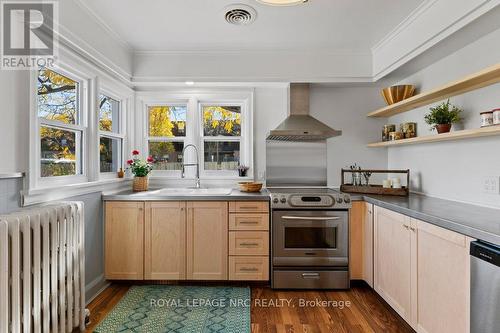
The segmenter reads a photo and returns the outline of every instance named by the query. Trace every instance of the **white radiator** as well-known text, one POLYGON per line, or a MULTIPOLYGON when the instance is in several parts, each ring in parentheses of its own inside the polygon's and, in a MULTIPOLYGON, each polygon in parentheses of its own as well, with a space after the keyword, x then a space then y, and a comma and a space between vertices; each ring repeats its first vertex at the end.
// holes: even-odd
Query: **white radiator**
POLYGON ((0 216, 0 333, 72 332, 75 327, 83 332, 85 328, 84 319, 85 304, 84 283, 84 227, 83 202, 62 202, 37 207, 12 214, 0 216))

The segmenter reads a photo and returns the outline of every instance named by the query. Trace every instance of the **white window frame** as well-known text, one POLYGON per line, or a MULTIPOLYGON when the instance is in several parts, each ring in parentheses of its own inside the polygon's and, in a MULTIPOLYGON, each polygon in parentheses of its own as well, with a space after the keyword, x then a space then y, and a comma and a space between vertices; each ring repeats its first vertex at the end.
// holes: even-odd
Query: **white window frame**
MULTIPOLYGON (((182 142, 184 147, 189 143, 188 137, 189 135, 189 129, 192 125, 191 117, 188 115, 191 113, 189 100, 184 100, 175 99, 171 100, 164 100, 156 102, 150 101, 144 104, 144 128, 143 128, 145 140, 144 145, 144 155, 150 155, 149 146, 149 142, 182 142), (183 137, 157 137, 149 136, 149 107, 161 107, 163 106, 168 107, 185 106, 187 110, 186 121, 186 135, 183 137)), ((167 177, 176 178, 180 177, 182 170, 153 170, 153 175, 167 177)), ((183 160, 184 162, 184 155, 183 160)))
POLYGON ((214 177, 238 177, 238 170, 205 170, 204 156, 205 152, 204 145, 206 141, 217 142, 240 142, 240 165, 249 165, 245 164, 248 159, 248 154, 245 148, 245 144, 248 136, 245 130, 248 111, 248 107, 246 102, 241 100, 229 101, 214 100, 210 101, 205 100, 198 103, 198 107, 199 137, 200 163, 200 174, 207 178, 214 177), (227 106, 239 106, 241 111, 240 120, 241 118, 241 132, 240 136, 204 136, 204 119, 203 108, 207 106, 218 106, 222 107, 227 106))
MULTIPOLYGON (((204 171, 204 148, 201 140, 203 123, 201 119, 200 104, 211 105, 242 105, 242 131, 240 147, 240 163, 250 167, 246 179, 252 179, 254 175, 253 154, 253 121, 254 89, 236 90, 229 88, 211 88, 203 89, 180 89, 153 91, 144 91, 136 93, 136 109, 143 111, 136 113, 136 131, 142 134, 142 144, 136 148, 148 154, 149 150, 148 142, 149 126, 148 107, 158 105, 187 105, 186 136, 184 140, 184 145, 193 144, 199 149, 200 172, 200 178, 207 180, 232 180, 243 179, 238 174, 237 170, 233 171, 204 171)), ((154 170, 151 177, 172 180, 181 180, 181 171, 166 171, 154 170)), ((195 161, 194 150, 189 149, 183 157, 183 161, 191 162, 195 161)), ((186 178, 191 180, 194 176, 196 167, 186 168, 186 178)), ((232 137, 224 137, 225 141, 232 137)))
POLYGON ((33 117, 31 123, 36 125, 32 129, 33 137, 31 143, 30 156, 35 156, 30 162, 30 188, 42 188, 58 186, 69 184, 88 182, 88 174, 87 151, 89 137, 88 132, 88 113, 89 105, 88 101, 89 91, 89 78, 83 74, 73 69, 71 70, 61 65, 47 68, 78 83, 77 100, 78 98, 77 124, 66 124, 59 122, 45 119, 38 116, 38 101, 37 86, 39 70, 33 71, 31 83, 30 87, 32 96, 32 108, 31 117, 33 117), (77 174, 64 176, 41 177, 41 151, 40 128, 43 126, 53 127, 75 132, 77 140, 76 153, 77 174))
POLYGON ((101 172, 100 167, 100 141, 101 137, 109 138, 118 140, 119 144, 118 161, 118 168, 124 168, 125 153, 126 125, 126 117, 127 113, 126 102, 126 97, 120 95, 114 92, 106 86, 102 86, 98 91, 96 98, 96 113, 97 123, 96 127, 97 131, 97 156, 96 156, 98 167, 99 179, 112 179, 118 177, 117 172, 119 170, 108 172, 101 172), (118 118, 118 132, 101 131, 99 127, 100 115, 100 95, 104 95, 115 100, 119 103, 118 118))

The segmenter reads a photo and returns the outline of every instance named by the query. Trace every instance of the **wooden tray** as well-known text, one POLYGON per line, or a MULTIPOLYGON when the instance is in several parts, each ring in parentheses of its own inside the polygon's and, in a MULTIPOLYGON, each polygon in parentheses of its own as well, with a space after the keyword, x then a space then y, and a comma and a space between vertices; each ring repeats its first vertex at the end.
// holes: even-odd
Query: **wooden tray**
POLYGON ((343 192, 352 193, 367 194, 382 195, 405 196, 409 196, 410 170, 358 170, 342 169, 341 179, 342 183, 340 189, 343 192), (355 186, 352 184, 345 184, 345 173, 362 173, 365 172, 377 173, 398 174, 406 174, 407 186, 403 186, 402 188, 385 188, 381 185, 373 185, 365 186, 367 185, 355 186))

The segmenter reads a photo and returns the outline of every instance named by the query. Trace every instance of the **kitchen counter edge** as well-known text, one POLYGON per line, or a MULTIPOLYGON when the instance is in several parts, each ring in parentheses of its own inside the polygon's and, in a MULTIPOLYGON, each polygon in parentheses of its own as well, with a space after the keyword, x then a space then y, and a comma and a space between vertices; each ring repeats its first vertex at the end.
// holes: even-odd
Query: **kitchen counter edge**
POLYGON ((135 196, 133 195, 138 193, 130 190, 109 194, 102 194, 102 201, 270 201, 270 193, 265 189, 258 193, 254 193, 242 192, 234 188, 229 195, 178 195, 156 196, 152 193, 149 197, 148 195, 135 196))
POLYGON ((362 195, 352 195, 352 201, 364 201, 375 205, 443 228, 452 231, 480 240, 488 242, 493 244, 500 245, 500 209, 491 208, 468 204, 442 199, 433 198, 418 194, 410 194, 410 197, 397 197, 362 195))

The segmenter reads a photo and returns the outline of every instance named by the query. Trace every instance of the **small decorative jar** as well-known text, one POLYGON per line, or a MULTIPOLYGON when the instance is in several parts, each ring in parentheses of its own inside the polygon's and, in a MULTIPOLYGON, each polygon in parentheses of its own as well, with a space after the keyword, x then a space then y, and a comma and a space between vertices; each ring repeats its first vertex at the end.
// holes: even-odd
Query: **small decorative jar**
POLYGON ((417 136, 417 124, 413 122, 409 122, 401 124, 400 129, 401 127, 401 131, 404 135, 404 138, 413 138, 417 136))
POLYGON ((403 133, 398 131, 394 131, 394 132, 389 133, 389 141, 394 141, 404 139, 404 135, 403 133))
POLYGON ((500 125, 500 108, 496 109, 494 109, 493 112, 493 124, 496 125, 500 125))
POLYGON ((391 132, 395 132, 396 130, 396 125, 392 124, 386 124, 388 125, 384 125, 382 133, 382 140, 384 141, 388 141, 390 140, 389 135, 391 132))
POLYGON ((481 127, 485 127, 490 126, 494 124, 494 112, 492 111, 486 111, 488 112, 484 112, 480 113, 481 119, 481 127))

